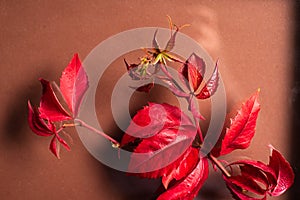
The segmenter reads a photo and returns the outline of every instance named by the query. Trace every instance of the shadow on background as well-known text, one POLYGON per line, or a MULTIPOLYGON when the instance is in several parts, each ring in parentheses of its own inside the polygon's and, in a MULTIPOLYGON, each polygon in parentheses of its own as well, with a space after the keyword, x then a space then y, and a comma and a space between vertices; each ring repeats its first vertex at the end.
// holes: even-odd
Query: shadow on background
MULTIPOLYGON (((24 134, 26 128, 28 128, 27 120, 28 114, 28 110, 27 103, 29 99, 34 106, 38 105, 39 99, 41 95, 41 86, 39 83, 38 79, 34 78, 29 81, 30 82, 25 83, 20 87, 16 89, 17 91, 15 96, 11 98, 10 103, 4 108, 6 109, 5 113, 7 113, 4 124, 5 138, 5 144, 10 145, 15 144, 19 145, 23 144, 27 142, 28 135, 24 134)), ((41 74, 42 77, 46 77, 49 76, 49 72, 44 71, 41 74)))
POLYGON ((295 30, 293 42, 294 46, 294 55, 293 62, 294 68, 293 75, 292 94, 292 124, 291 147, 291 163, 294 170, 296 176, 294 184, 290 191, 290 199, 299 199, 300 193, 300 179, 299 175, 300 157, 300 150, 299 146, 300 142, 300 135, 299 137, 300 129, 300 60, 299 62, 300 56, 300 13, 299 14, 300 7, 300 3, 296 0, 294 4, 294 11, 295 15, 294 24, 294 30, 295 30))

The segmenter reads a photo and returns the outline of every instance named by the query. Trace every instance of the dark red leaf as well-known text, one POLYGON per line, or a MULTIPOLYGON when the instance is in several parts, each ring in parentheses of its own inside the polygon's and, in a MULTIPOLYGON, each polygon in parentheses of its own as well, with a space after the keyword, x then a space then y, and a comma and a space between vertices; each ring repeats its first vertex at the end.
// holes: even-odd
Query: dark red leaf
POLYGON ((60 152, 59 146, 57 141, 57 137, 55 136, 54 136, 51 141, 49 148, 52 153, 59 159, 60 159, 59 150, 60 152))
POLYGON ((242 174, 251 174, 253 179, 254 179, 263 183, 264 184, 266 183, 264 178, 261 175, 262 172, 265 176, 267 180, 267 185, 268 185, 267 189, 269 190, 273 188, 276 183, 276 175, 272 169, 267 165, 259 161, 247 160, 239 160, 241 161, 237 161, 230 164, 230 166, 237 165, 240 167, 242 174))
POLYGON ((200 92, 195 96, 199 99, 206 99, 212 96, 216 91, 218 86, 219 80, 219 76, 217 62, 214 70, 213 73, 208 81, 204 86, 200 92))
POLYGON ((242 188, 244 186, 249 187, 251 187, 246 185, 248 184, 253 184, 253 182, 251 181, 248 183, 247 181, 248 179, 243 180, 243 178, 238 178, 238 180, 232 181, 232 178, 229 178, 225 176, 223 176, 224 181, 225 180, 227 188, 229 189, 234 199, 239 200, 266 200, 266 195, 261 195, 262 197, 258 198, 260 197, 256 198, 251 196, 250 195, 246 189, 242 188), (244 183, 239 183, 239 181, 243 182, 244 183))
POLYGON ((179 71, 182 76, 181 78, 183 83, 185 83, 190 90, 194 92, 195 91, 198 89, 203 79, 203 78, 205 71, 206 66, 202 58, 201 58, 194 53, 193 53, 184 64, 179 71))
POLYGON ((271 154, 269 162, 269 167, 273 169, 276 175, 277 179, 277 183, 275 187, 271 192, 270 190, 270 195, 274 196, 278 196, 285 192, 288 188, 290 188, 294 181, 294 178, 295 176, 291 167, 287 160, 282 156, 280 152, 275 149, 271 146, 271 154))
POLYGON ((266 189, 265 191, 260 185, 259 186, 256 182, 251 176, 249 176, 242 174, 244 175, 239 175, 228 177, 225 176, 223 177, 227 184, 227 182, 230 182, 232 184, 233 184, 241 189, 241 193, 246 190, 246 191, 251 192, 255 193, 253 194, 264 195, 265 197, 266 193, 266 189))
POLYGON ((269 188, 269 181, 267 176, 263 171, 259 170, 255 167, 250 165, 242 165, 244 166, 240 166, 241 174, 241 175, 246 177, 250 177, 255 181, 258 183, 260 183, 262 187, 264 190, 268 190, 269 188))
POLYGON ((255 133, 256 120, 257 120, 259 109, 260 111, 260 106, 257 100, 259 92, 258 90, 258 92, 254 94, 251 98, 244 103, 241 109, 236 116, 231 122, 230 128, 227 129, 224 139, 222 140, 221 149, 219 154, 224 155, 229 153, 236 149, 244 149, 249 147, 251 140, 253 137, 255 133))
POLYGON ((202 158, 201 157, 197 165, 190 174, 183 179, 183 180, 179 181, 165 192, 160 195, 157 199, 158 200, 193 200, 194 198, 198 193, 208 176, 209 172, 208 162, 206 157, 202 158))
POLYGON ((42 79, 40 79, 43 89, 43 93, 41 98, 39 111, 40 113, 40 117, 51 121, 60 121, 72 119, 68 113, 63 107, 59 101, 55 93, 54 92, 52 87, 49 81, 42 79))
POLYGON ((84 69, 78 56, 76 53, 71 61, 62 73, 62 75, 60 79, 60 88, 69 108, 72 112, 73 113, 73 117, 76 117, 77 113, 83 97, 88 87, 88 80, 87 75, 84 69))
POLYGON ((28 101, 28 123, 32 131, 38 135, 43 136, 49 136, 54 134, 55 132, 55 126, 51 123, 50 122, 47 124, 44 119, 41 118, 37 110, 38 109, 33 109, 30 103, 30 101, 28 101))
POLYGON ((168 168, 170 168, 170 170, 162 176, 162 182, 165 188, 167 189, 169 184, 173 179, 178 180, 179 180, 187 176, 194 168, 197 164, 199 159, 199 149, 193 147, 189 147, 184 154, 173 163, 172 164, 172 169, 169 165, 168 168))

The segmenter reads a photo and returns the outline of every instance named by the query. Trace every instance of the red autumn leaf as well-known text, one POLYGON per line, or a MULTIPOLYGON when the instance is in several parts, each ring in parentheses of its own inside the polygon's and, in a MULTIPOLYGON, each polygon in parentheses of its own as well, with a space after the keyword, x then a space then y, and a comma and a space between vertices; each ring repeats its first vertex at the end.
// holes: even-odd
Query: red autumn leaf
POLYGON ((206 66, 202 58, 201 58, 194 53, 193 53, 184 64, 179 71, 182 76, 181 78, 183 83, 185 83, 190 90, 194 92, 195 91, 198 89, 203 79, 203 78, 205 71, 206 66))
POLYGON ((221 149, 219 153, 219 155, 224 155, 229 153, 237 149, 244 149, 248 148, 253 137, 255 133, 256 120, 257 120, 259 109, 260 111, 260 106, 257 100, 259 92, 258 90, 258 92, 254 94, 251 98, 244 103, 241 109, 236 116, 231 122, 230 128, 227 128, 226 133, 223 140, 222 139, 221 149))
POLYGON ((30 101, 28 101, 28 123, 32 131, 38 135, 43 136, 50 136, 54 134, 55 126, 51 123, 50 122, 46 123, 44 119, 41 118, 37 110, 38 109, 33 109, 30 103, 30 101))
POLYGON ((251 176, 243 175, 235 175, 237 176, 226 177, 225 175, 224 180, 227 182, 229 182, 240 188, 247 191, 252 192, 259 195, 266 195, 266 190, 263 189, 251 176))
POLYGON ((184 179, 177 182, 171 187, 157 198, 157 200, 183 200, 181 199, 188 200, 193 200, 194 198, 198 193, 208 176, 209 172, 208 162, 206 157, 202 158, 201 157, 197 165, 189 175, 184 178, 184 179))
POLYGON ((68 113, 63 107, 59 101, 55 93, 54 92, 52 87, 49 81, 42 79, 40 79, 43 89, 43 93, 41 98, 39 110, 41 118, 46 119, 52 121, 60 121, 72 119, 68 113))
POLYGON ((199 158, 199 149, 193 147, 189 147, 184 154, 173 163, 171 164, 173 165, 171 169, 168 165, 168 168, 170 168, 170 170, 162 176, 162 182, 165 188, 167 189, 169 184, 173 179, 178 180, 179 180, 187 176, 191 171, 197 165, 199 158))
POLYGON ((217 62, 214 70, 210 78, 199 93, 195 96, 199 99, 206 99, 212 96, 216 91, 218 86, 219 80, 219 78, 218 67, 217 62))
POLYGON ((58 140, 60 143, 61 144, 62 144, 65 149, 69 151, 70 151, 70 147, 69 146, 64 139, 63 139, 57 134, 56 136, 58 140))
POLYGON ((249 194, 247 190, 242 188, 243 187, 251 188, 251 190, 256 187, 259 187, 259 185, 257 185, 250 179, 249 181, 249 177, 247 178, 242 177, 236 178, 229 178, 225 176, 223 176, 224 181, 225 180, 227 188, 229 189, 234 199, 239 200, 266 200, 266 195, 259 195, 262 197, 258 197, 256 198, 249 194))
POLYGON ((88 87, 88 80, 87 75, 77 54, 76 53, 71 61, 62 73, 60 80, 60 88, 63 95, 69 108, 72 112, 73 113, 73 117, 76 117, 77 113, 83 97, 88 87))
POLYGON ((56 136, 54 136, 51 141, 50 144, 49 148, 52 153, 59 159, 60 157, 59 153, 60 151, 59 145, 57 140, 56 136))
POLYGON ((177 127, 180 125, 193 125, 189 118, 177 107, 165 103, 163 104, 149 103, 149 106, 145 106, 143 109, 139 110, 132 120, 123 137, 121 143, 121 147, 133 141, 137 138, 141 138, 150 137, 156 134, 163 129, 170 127, 170 128, 177 127))
POLYGON ((52 139, 50 143, 50 144, 49 148, 52 153, 59 159, 60 159, 60 144, 62 144, 65 149, 69 151, 70 151, 70 147, 69 146, 66 142, 65 140, 64 140, 56 133, 52 139))
POLYGON ((239 160, 241 161, 237 161, 230 164, 230 166, 237 165, 240 167, 242 175, 243 174, 251 175, 253 179, 262 183, 265 185, 267 184, 267 188, 268 190, 272 190, 276 184, 276 176, 273 170, 267 165, 259 161, 247 160, 239 160), (264 177, 262 176, 263 174, 264 176, 264 177), (267 180, 267 181, 265 180, 266 178, 267 180))
POLYGON ((196 134, 196 128, 192 126, 183 126, 179 129, 175 128, 166 128, 162 130, 155 135, 151 137, 143 139, 140 143, 135 149, 130 161, 129 166, 129 171, 134 171, 138 173, 137 176, 145 178, 158 178, 164 175, 166 175, 180 164, 180 158, 184 158, 187 150, 191 145, 196 134))
POLYGON ((287 161, 281 154, 281 153, 271 146, 271 154, 269 162, 269 167, 273 169, 276 176, 277 182, 275 187, 271 192, 270 190, 270 195, 274 196, 278 196, 285 192, 288 188, 290 188, 294 181, 295 176, 292 169, 290 165, 287 161))

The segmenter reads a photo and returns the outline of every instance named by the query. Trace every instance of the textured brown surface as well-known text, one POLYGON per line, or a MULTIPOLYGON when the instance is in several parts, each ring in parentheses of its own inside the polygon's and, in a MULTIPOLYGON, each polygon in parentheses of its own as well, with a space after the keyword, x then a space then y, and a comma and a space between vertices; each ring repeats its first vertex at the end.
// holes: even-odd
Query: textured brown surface
MULTIPOLYGON (((132 199, 140 193, 132 189, 139 184, 153 184, 146 181, 141 181, 126 177, 121 173, 114 173, 93 158, 84 148, 74 131, 72 152, 62 152, 62 160, 57 160, 48 151, 49 138, 42 138, 35 135, 28 128, 26 118, 27 114, 26 105, 27 99, 31 99, 35 104, 39 101, 40 87, 37 78, 42 77, 56 81, 75 51, 79 53, 82 59, 100 42, 112 35, 128 29, 146 26, 167 26, 165 14, 169 14, 177 24, 192 23, 191 27, 184 29, 183 32, 200 42, 210 53, 214 59, 220 58, 220 70, 226 85, 230 107, 248 97, 260 86, 262 92, 260 99, 262 110, 258 121, 257 132, 251 147, 247 152, 237 152, 230 159, 245 155, 266 161, 268 154, 267 144, 271 143, 287 155, 288 153, 289 128, 288 124, 290 107, 290 75, 291 71, 293 22, 292 5, 287 1, 183 1, 135 1, 16 1, 0 0, 0 61, 1 83, 0 142, 0 199, 132 199)), ((219 199, 211 191, 215 186, 213 178, 206 186, 202 192, 206 199, 219 199)), ((222 195, 223 189, 218 189, 222 195)), ((225 195, 222 199, 229 199, 225 195)), ((287 199, 286 195, 281 199, 287 199)))

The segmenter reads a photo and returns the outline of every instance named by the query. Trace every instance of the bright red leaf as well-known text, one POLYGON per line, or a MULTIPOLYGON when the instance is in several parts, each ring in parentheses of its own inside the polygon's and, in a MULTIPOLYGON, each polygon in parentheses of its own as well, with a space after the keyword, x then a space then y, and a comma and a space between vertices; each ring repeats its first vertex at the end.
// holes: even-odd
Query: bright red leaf
POLYGON ((168 187, 169 182, 174 179, 178 180, 187 175, 190 171, 195 166, 198 159, 198 150, 194 148, 190 147, 197 131, 188 117, 177 107, 166 104, 161 104, 149 103, 149 106, 146 106, 135 115, 126 132, 122 139, 121 146, 125 146, 133 142, 138 138, 140 141, 136 148, 135 148, 129 164, 129 170, 138 172, 137 176, 148 178, 156 178, 163 177, 163 183, 165 187, 168 187))
POLYGON ((145 138, 150 137, 158 133, 163 129, 170 128, 178 127, 180 125, 193 125, 189 118, 177 107, 165 103, 163 104, 149 103, 149 106, 145 106, 143 109, 139 110, 132 120, 123 137, 121 143, 121 147, 133 141, 137 138, 145 138))
POLYGON ((208 176, 209 172, 208 161, 206 157, 202 157, 199 161, 197 165, 192 171, 192 172, 183 179, 177 182, 171 187, 157 198, 157 200, 193 200, 198 193, 208 176))
POLYGON ((85 93, 88 88, 88 78, 86 73, 78 56, 76 53, 71 61, 62 73, 60 80, 60 88, 63 95, 69 108, 72 112, 74 117, 78 116, 77 115, 78 109, 81 103, 83 97, 85 93))
POLYGON ((237 149, 244 149, 248 148, 253 137, 255 133, 256 120, 257 120, 259 109, 260 111, 260 106, 257 100, 259 92, 257 92, 248 100, 244 103, 241 109, 236 116, 231 122, 230 128, 227 128, 226 133, 223 140, 222 139, 221 149, 219 153, 219 155, 224 155, 229 153, 237 149))
POLYGON ((187 150, 192 143, 196 133, 196 129, 192 126, 185 126, 180 129, 174 128, 167 128, 162 130, 155 135, 151 137, 142 139, 139 145, 135 148, 134 153, 131 157, 129 165, 129 170, 138 172, 137 176, 145 178, 158 178, 164 175, 168 175, 169 171, 177 168, 180 163, 180 157, 184 159, 187 150))
POLYGON ((71 119, 71 118, 68 112, 64 109, 53 90, 53 89, 49 81, 42 79, 40 79, 43 89, 43 93, 41 98, 39 110, 41 118, 46 119, 52 121, 60 121, 67 120, 71 119))

